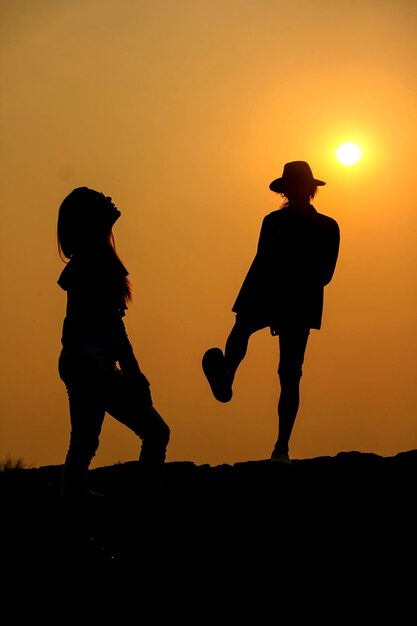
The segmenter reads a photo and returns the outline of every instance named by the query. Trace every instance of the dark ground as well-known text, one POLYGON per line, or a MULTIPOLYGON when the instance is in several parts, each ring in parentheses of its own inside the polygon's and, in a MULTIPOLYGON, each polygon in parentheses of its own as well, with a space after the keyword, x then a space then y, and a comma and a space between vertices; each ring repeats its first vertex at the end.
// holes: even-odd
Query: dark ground
MULTIPOLYGON (((107 604, 134 605, 141 616, 146 605, 153 617, 145 622, 156 623, 174 614, 197 624, 209 622, 234 624, 244 619, 263 624, 265 620, 328 621, 333 624, 350 620, 372 622, 390 619, 396 624, 414 622, 417 596, 416 575, 416 524, 417 449, 387 457, 357 452, 343 452, 333 456, 294 461, 292 467, 260 460, 213 467, 186 462, 168 462, 165 467, 163 488, 156 494, 147 494, 137 484, 138 463, 129 462, 91 470, 86 533, 95 539, 94 545, 84 540, 69 542, 65 530, 66 517, 58 494, 62 466, 10 470, 0 474, 2 513, 1 546, 3 579, 10 594, 22 589, 37 590, 39 597, 57 597, 57 589, 68 600, 68 583, 72 594, 102 611, 107 604), (91 588, 92 583, 100 585, 99 595, 91 588), (268 618, 260 616, 269 606, 268 618)), ((28 608, 24 594, 14 607, 14 612, 28 608)))

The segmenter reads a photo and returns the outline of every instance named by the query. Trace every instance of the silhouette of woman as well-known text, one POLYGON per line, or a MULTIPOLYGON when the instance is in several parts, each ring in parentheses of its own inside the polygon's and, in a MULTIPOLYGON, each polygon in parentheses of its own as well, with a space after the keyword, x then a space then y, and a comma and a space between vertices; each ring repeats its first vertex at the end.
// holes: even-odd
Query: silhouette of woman
POLYGON ((281 208, 265 216, 262 223, 256 255, 245 278, 232 309, 236 314, 235 322, 226 342, 224 355, 220 348, 211 348, 203 355, 202 366, 214 396, 219 402, 229 402, 232 397, 232 386, 236 371, 246 354, 251 334, 269 326, 272 336, 278 336, 280 354, 278 371, 281 389, 278 404, 278 438, 271 456, 272 460, 290 464, 289 443, 299 406, 299 388, 306 347, 311 329, 321 329, 324 288, 332 279, 338 257, 340 238, 339 226, 333 218, 319 213, 310 202, 316 195, 318 186, 326 185, 323 181, 314 178, 309 164, 304 161, 294 161, 284 165, 282 176, 271 182, 269 189, 285 197, 281 208))
POLYGON ((153 405, 149 382, 141 370, 126 332, 123 319, 131 296, 131 287, 126 269, 117 255, 112 228, 121 214, 110 197, 87 187, 80 187, 73 190, 63 201, 59 209, 57 229, 59 255, 66 264, 57 283, 67 294, 67 305, 62 334, 62 347, 58 364, 59 374, 67 389, 71 424, 70 441, 63 468, 61 492, 67 502, 84 501, 86 497, 88 469, 99 445, 99 439, 106 412, 133 431, 141 440, 139 459, 140 471, 160 480, 170 436, 170 429, 153 405))

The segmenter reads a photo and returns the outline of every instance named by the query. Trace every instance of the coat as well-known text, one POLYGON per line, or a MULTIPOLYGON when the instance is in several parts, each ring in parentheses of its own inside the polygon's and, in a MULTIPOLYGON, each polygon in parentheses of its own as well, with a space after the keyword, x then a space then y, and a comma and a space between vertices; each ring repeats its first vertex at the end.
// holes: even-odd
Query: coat
POLYGON ((324 298, 324 288, 332 279, 338 257, 340 240, 340 231, 337 222, 331 217, 318 213, 312 204, 300 206, 287 206, 272 212, 264 217, 260 232, 256 254, 245 278, 232 308, 233 312, 250 320, 265 320, 265 326, 270 326, 273 334, 278 334, 281 328, 298 327, 321 329, 324 298))

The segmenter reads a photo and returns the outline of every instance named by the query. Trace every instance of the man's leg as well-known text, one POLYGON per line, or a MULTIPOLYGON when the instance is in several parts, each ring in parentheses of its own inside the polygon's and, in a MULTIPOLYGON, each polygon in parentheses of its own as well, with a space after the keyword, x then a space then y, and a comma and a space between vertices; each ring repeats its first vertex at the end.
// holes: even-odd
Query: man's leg
POLYGON ((218 400, 222 402, 227 402, 231 400, 232 396, 232 387, 236 371, 246 354, 250 336, 255 332, 267 326, 266 323, 249 321, 240 316, 236 316, 235 323, 226 341, 224 354, 220 348, 211 348, 204 354, 202 363, 204 372, 207 378, 214 396, 218 400))
POLYGON ((281 390, 278 405, 278 438, 272 456, 278 457, 281 455, 287 456, 289 452, 289 443, 292 433, 299 406, 300 396, 299 389, 305 352, 309 335, 309 329, 302 329, 300 330, 290 330, 280 333, 279 338, 280 355, 278 372, 280 380, 281 390))
POLYGON ((225 348, 225 361, 231 383, 232 384, 237 370, 240 364, 246 356, 249 340, 252 334, 264 328, 268 327, 268 323, 262 320, 252 320, 246 319, 241 316, 236 315, 235 323, 226 341, 225 348))

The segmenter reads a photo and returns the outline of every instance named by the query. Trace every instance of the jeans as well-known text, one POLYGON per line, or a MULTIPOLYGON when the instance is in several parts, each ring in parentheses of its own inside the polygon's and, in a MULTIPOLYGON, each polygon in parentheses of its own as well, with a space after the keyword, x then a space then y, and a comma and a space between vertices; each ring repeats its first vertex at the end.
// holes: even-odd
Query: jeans
POLYGON ((70 440, 64 466, 62 482, 62 495, 75 499, 84 498, 86 494, 88 469, 98 449, 100 434, 106 412, 134 432, 141 440, 139 463, 153 471, 158 471, 163 465, 170 436, 170 429, 153 405, 148 382, 144 375, 137 375, 133 379, 124 375, 113 360, 107 356, 102 344, 92 344, 76 350, 64 348, 61 352, 58 364, 59 374, 65 385, 68 393, 71 427, 70 440))

